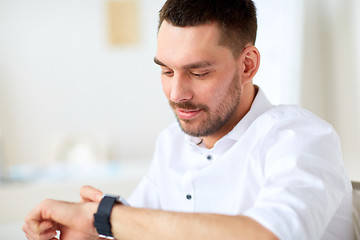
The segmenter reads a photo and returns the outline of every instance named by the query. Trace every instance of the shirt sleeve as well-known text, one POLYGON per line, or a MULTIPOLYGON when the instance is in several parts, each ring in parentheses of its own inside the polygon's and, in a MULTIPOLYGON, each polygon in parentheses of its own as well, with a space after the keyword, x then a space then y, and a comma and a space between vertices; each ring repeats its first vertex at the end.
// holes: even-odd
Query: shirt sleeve
POLYGON ((281 239, 320 239, 336 211, 351 188, 344 170, 341 157, 339 138, 331 126, 311 115, 288 118, 275 119, 273 125, 264 140, 261 159, 263 163, 264 179, 263 186, 252 208, 246 211, 244 215, 251 217, 270 230, 281 239))
POLYGON ((159 141, 157 141, 156 145, 153 159, 149 170, 145 176, 141 180, 128 200, 130 205, 134 207, 145 208, 156 209, 160 209, 160 203, 158 187, 157 180, 159 159, 158 158, 158 149, 159 141))
POLYGON ((156 184, 153 180, 149 174, 145 176, 144 176, 128 200, 131 206, 134 207, 143 208, 158 209, 160 208, 159 203, 156 184))

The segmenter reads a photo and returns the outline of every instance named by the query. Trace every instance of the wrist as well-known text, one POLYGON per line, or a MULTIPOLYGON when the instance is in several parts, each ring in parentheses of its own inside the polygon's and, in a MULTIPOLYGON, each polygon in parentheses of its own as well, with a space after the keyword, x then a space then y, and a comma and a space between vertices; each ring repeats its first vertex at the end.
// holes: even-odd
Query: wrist
POLYGON ((91 234, 98 237, 98 234, 94 225, 94 215, 97 211, 99 204, 100 203, 92 202, 87 202, 82 205, 84 209, 83 213, 84 212, 85 212, 89 214, 88 217, 89 221, 88 222, 90 225, 91 226, 86 229, 91 229, 91 234))
POLYGON ((110 239, 114 239, 112 230, 111 219, 112 214, 114 206, 117 205, 129 205, 122 197, 113 195, 104 195, 98 206, 97 211, 93 216, 94 216, 94 226, 100 237, 110 239))

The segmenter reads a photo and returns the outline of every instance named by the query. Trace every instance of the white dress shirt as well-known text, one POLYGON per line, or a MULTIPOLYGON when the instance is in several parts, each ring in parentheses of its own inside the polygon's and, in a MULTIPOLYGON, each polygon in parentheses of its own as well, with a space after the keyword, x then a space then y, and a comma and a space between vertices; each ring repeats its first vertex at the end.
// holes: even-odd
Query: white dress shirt
POLYGON ((176 122, 162 132, 158 139, 152 164, 148 173, 142 180, 129 200, 132 206, 173 211, 205 213, 215 213, 231 215, 243 215, 251 217, 270 230, 280 239, 288 240, 321 239, 340 239, 344 240, 353 239, 352 219, 351 184, 344 170, 338 136, 330 125, 309 112, 295 106, 272 106, 260 88, 249 112, 229 133, 218 141, 212 149, 208 149, 202 144, 198 144, 201 140, 184 134, 176 122))

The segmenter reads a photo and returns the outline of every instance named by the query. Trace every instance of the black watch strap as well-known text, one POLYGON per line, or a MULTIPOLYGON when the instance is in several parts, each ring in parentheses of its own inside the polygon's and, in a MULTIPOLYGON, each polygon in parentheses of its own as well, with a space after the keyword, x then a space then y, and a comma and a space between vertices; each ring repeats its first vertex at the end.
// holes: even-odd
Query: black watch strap
POLYGON ((97 213, 94 214, 94 225, 97 231, 101 237, 105 237, 109 238, 113 237, 111 230, 110 217, 111 212, 114 204, 117 202, 117 198, 112 196, 107 196, 105 195, 101 201, 99 205, 97 213))

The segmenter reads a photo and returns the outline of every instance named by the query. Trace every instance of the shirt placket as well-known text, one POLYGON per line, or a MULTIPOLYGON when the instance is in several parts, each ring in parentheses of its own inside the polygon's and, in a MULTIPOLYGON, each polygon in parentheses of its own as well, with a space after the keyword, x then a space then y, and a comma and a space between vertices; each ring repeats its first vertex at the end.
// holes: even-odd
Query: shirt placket
POLYGON ((183 193, 184 211, 188 212, 192 212, 194 211, 194 207, 195 195, 193 183, 192 178, 194 170, 192 169, 185 171, 185 173, 183 179, 183 193))

